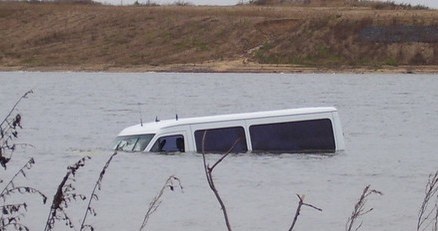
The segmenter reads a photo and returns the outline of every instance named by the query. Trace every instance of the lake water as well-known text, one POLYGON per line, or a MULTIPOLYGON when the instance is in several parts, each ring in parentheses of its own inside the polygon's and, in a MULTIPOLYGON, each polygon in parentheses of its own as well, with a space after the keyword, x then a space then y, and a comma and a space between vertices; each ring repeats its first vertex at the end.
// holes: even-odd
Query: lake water
MULTIPOLYGON (((31 144, 35 147, 22 148, 15 153, 6 171, 0 170, 3 181, 33 156, 37 163, 28 173, 28 178, 18 182, 36 187, 52 198, 68 167, 86 154, 92 157, 76 176, 76 191, 89 195, 105 162, 112 153, 108 148, 113 138, 124 127, 144 121, 153 121, 157 115, 160 119, 174 118, 176 112, 180 118, 187 117, 313 106, 334 106, 338 108, 344 131, 346 150, 331 156, 294 154, 268 155, 243 154, 230 156, 214 170, 214 178, 218 189, 227 207, 233 230, 287 230, 290 226, 298 201, 296 194, 306 194, 305 201, 323 209, 322 213, 304 206, 295 230, 345 230, 345 223, 364 187, 368 184, 385 195, 372 195, 366 205, 375 209, 363 217, 362 230, 415 230, 418 211, 424 195, 424 189, 429 174, 438 170, 438 154, 436 146, 438 138, 438 75, 368 74, 206 74, 152 73, 0 73, 0 113, 1 119, 24 92, 32 88, 35 92, 18 106, 23 118, 23 129, 17 142, 31 144)), ((148 230, 226 230, 219 205, 209 188, 203 172, 202 157, 198 154, 165 155, 136 153, 119 153, 112 162, 104 178, 98 201, 92 203, 97 215, 86 220, 98 230, 138 230, 150 202, 171 174, 179 177, 184 188, 183 193, 166 191, 161 206, 148 222, 148 230)), ((33 230, 43 230, 50 207, 33 195, 22 197, 31 204, 23 222, 33 230)), ((86 206, 86 202, 74 202, 67 211, 78 228, 86 206)), ((211 163, 220 156, 211 154, 208 158, 211 163)), ((56 230, 67 230, 60 221, 56 230)))

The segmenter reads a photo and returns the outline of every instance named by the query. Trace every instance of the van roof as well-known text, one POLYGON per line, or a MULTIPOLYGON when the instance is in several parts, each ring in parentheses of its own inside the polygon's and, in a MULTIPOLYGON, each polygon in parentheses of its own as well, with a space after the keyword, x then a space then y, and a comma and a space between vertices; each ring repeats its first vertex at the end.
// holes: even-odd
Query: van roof
POLYGON ((157 133, 160 129, 172 127, 176 126, 180 126, 213 122, 217 122, 239 120, 252 119, 272 117, 280 116, 309 114, 329 112, 335 112, 337 108, 331 107, 312 107, 310 108, 304 108, 288 109, 271 111, 267 111, 244 113, 235 114, 219 115, 199 117, 174 119, 168 120, 164 120, 157 122, 153 122, 143 123, 143 125, 139 124, 125 128, 117 136, 123 136, 143 134, 153 134, 157 133))

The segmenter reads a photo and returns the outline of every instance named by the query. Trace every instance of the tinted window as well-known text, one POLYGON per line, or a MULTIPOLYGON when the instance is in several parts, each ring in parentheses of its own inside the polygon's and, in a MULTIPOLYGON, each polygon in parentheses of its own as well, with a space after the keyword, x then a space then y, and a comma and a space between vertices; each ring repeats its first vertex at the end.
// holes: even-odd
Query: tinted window
POLYGON ((300 152, 335 152, 335 140, 334 140, 332 124, 329 119, 317 119, 319 120, 302 121, 282 123, 258 125, 250 126, 250 134, 253 150, 257 152, 283 152, 287 153, 300 152))
POLYGON ((164 136, 159 138, 155 143, 151 149, 151 152, 183 152, 185 151, 184 142, 184 137, 181 135, 173 135, 171 136, 164 136))
POLYGON ((202 152, 202 146, 204 133, 205 131, 205 138, 204 142, 205 148, 204 152, 209 153, 224 153, 228 151, 235 144, 231 152, 236 153, 247 152, 247 146, 245 134, 243 127, 231 127, 229 128, 211 129, 203 130, 199 130, 195 131, 196 148, 198 152, 202 152))

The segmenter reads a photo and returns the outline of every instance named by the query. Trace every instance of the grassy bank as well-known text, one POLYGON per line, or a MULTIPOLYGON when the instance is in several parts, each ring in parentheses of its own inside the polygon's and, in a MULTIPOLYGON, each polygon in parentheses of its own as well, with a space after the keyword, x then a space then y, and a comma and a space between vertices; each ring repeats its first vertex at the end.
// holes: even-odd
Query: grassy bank
POLYGON ((0 70, 101 70, 176 71, 262 71, 271 72, 343 70, 373 71, 382 69, 393 71, 425 70, 429 72, 438 71, 438 10, 378 9, 368 6, 244 6, 222 7, 188 6, 118 6, 35 3, 12 3, 0 2, 0 70))

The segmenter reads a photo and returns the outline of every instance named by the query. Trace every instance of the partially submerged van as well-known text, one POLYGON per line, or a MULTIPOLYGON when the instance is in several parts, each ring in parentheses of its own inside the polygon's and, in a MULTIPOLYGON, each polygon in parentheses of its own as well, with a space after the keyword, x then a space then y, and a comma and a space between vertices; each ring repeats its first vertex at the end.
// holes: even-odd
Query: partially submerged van
POLYGON ((315 107, 258 112, 210 116, 202 117, 166 120, 140 124, 123 129, 116 137, 113 148, 125 151, 150 152, 161 152, 168 153, 173 152, 224 153, 228 151, 235 153, 255 152, 272 153, 330 153, 343 150, 345 146, 339 116, 335 107, 315 107))

